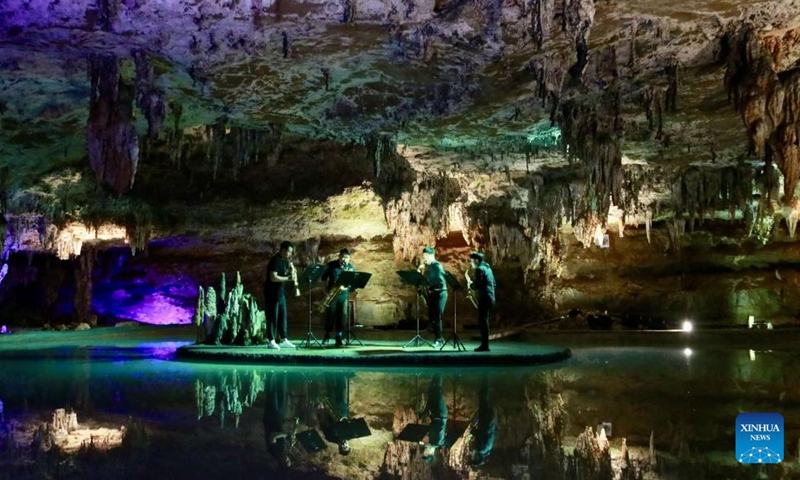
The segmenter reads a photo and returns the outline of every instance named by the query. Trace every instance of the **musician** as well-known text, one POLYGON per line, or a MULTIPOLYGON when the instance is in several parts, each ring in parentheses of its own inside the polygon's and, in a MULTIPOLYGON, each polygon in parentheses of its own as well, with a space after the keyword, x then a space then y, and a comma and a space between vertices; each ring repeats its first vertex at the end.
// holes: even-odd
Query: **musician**
POLYGON ((495 290, 496 284, 494 276, 490 266, 484 259, 484 255, 479 252, 473 252, 470 256, 471 267, 474 271, 473 280, 467 275, 467 287, 476 291, 478 302, 478 319, 481 335, 481 345, 474 351, 489 351, 489 320, 490 312, 495 303, 495 290))
POLYGON ((288 282, 297 283, 297 273, 291 261, 294 250, 293 244, 287 240, 281 243, 279 252, 268 262, 264 288, 265 296, 265 311, 267 319, 267 329, 268 349, 296 348, 287 338, 287 311, 284 284, 288 282), (283 339, 279 345, 276 341, 277 338, 283 339))
POLYGON ((437 373, 432 377, 427 396, 426 413, 430 415, 430 424, 428 434, 428 443, 424 445, 423 456, 428 464, 434 460, 436 451, 445 445, 447 428, 448 410, 443 391, 443 382, 441 373, 437 373))
POLYGON ((472 467, 477 468, 484 466, 493 449, 497 434, 498 427, 497 420, 490 395, 488 375, 483 373, 481 380, 481 385, 479 395, 479 404, 476 422, 472 425, 474 426, 471 444, 472 454, 470 462, 472 467))
POLYGON ((339 372, 331 372, 325 376, 325 384, 328 402, 328 408, 319 413, 320 422, 326 441, 337 444, 339 453, 345 456, 350 454, 351 448, 347 439, 342 436, 340 431, 344 424, 349 423, 349 395, 348 378, 347 374, 339 372))
POLYGON ((290 451, 292 446, 296 421, 288 409, 289 397, 287 386, 287 372, 273 372, 267 381, 266 396, 266 406, 263 419, 267 449, 281 467, 286 468, 291 467, 290 451))
MULTIPOLYGON (((336 334, 336 347, 341 347, 343 344, 343 333, 345 325, 347 325, 349 310, 349 289, 344 289, 337 295, 327 308, 326 312, 325 335, 323 339, 323 344, 327 343, 330 339, 331 332, 335 326, 336 334)), ((355 272, 356 268, 350 261, 351 252, 346 248, 340 251, 338 259, 328 263, 326 269, 321 278, 322 281, 327 281, 327 291, 330 292, 333 288, 341 273, 345 271, 355 272)))
POLYGON ((445 341, 442 335, 442 320, 448 296, 446 282, 444 274, 445 270, 441 263, 435 259, 435 251, 432 247, 428 246, 423 249, 423 262, 419 269, 421 271, 424 267, 426 271, 426 278, 429 283, 427 300, 429 321, 430 321, 436 338, 433 347, 438 349, 444 345, 445 341))

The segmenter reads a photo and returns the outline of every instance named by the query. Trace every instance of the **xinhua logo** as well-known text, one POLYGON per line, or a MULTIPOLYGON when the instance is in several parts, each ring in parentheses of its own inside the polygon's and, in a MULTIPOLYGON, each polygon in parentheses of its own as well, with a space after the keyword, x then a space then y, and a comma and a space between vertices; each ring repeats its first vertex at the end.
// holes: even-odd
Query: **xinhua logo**
POLYGON ((736 419, 736 458, 739 463, 779 463, 783 461, 784 455, 784 420, 782 415, 777 413, 740 413, 736 419))

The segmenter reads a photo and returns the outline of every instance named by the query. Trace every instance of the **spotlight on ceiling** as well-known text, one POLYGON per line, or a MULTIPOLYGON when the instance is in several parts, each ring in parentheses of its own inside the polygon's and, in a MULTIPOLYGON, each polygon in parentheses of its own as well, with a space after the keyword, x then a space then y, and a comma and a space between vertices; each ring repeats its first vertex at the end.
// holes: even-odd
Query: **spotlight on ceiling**
POLYGON ((693 325, 691 321, 685 320, 682 324, 682 330, 685 332, 691 332, 693 329, 693 325))
POLYGON ((689 348, 688 347, 683 350, 683 352, 684 356, 688 358, 693 354, 693 351, 689 348))

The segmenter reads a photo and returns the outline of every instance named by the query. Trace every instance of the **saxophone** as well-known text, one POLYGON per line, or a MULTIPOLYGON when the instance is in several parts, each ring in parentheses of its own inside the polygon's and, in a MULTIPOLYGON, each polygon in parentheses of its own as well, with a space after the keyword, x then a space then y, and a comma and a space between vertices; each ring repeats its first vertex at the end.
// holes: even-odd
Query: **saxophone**
MULTIPOLYGON (((318 305, 317 308, 318 313, 324 313, 336 297, 341 293, 346 290, 346 287, 341 286, 332 288, 327 292, 325 296, 318 305)), ((342 271, 353 271, 353 267, 349 263, 342 271)))
POLYGON ((472 283, 473 283, 468 274, 469 268, 465 272, 465 276, 467 283, 467 292, 466 297, 474 307, 474 308, 478 308, 478 301, 477 294, 476 290, 471 288, 472 283))
POLYGON ((290 277, 291 279, 292 277, 295 290, 295 296, 298 297, 301 295, 298 282, 297 279, 297 273, 293 262, 290 261, 290 277))
POLYGON ((322 300, 317 307, 317 311, 320 313, 324 313, 333 301, 339 294, 345 290, 345 287, 341 286, 334 288, 330 289, 322 300))

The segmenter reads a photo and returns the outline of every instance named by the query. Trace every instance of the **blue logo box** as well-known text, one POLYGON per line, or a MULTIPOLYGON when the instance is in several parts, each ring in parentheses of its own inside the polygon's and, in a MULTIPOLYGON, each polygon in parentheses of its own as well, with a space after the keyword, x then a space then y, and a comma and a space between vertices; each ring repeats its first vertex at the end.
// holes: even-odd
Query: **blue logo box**
POLYGON ((782 415, 777 413, 740 413, 736 419, 736 458, 738 463, 747 464, 781 463, 784 458, 784 420, 782 415))

